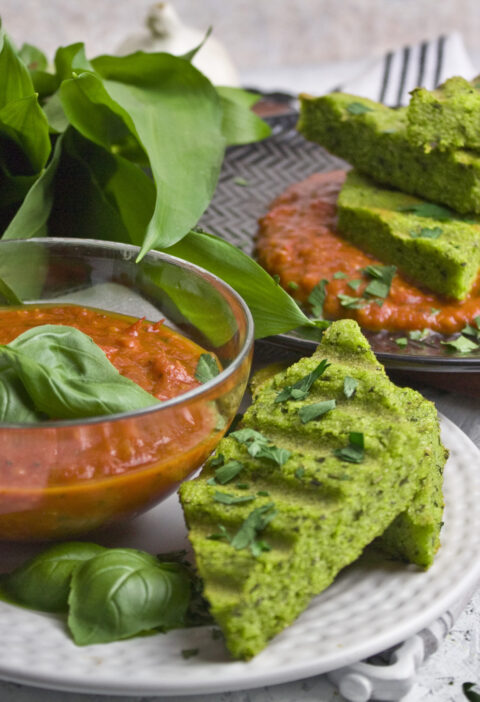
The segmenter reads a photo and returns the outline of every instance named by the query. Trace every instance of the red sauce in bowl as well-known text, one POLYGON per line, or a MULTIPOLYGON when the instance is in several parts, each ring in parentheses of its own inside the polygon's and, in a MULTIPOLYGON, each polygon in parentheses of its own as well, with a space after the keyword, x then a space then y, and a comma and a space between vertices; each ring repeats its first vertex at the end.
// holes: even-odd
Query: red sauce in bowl
POLYGON ((398 273, 394 276, 389 294, 381 306, 374 300, 359 309, 348 308, 342 305, 338 295, 360 296, 369 282, 360 270, 371 264, 382 264, 378 259, 362 251, 342 238, 336 228, 336 201, 345 177, 345 171, 334 171, 328 173, 316 174, 290 187, 273 202, 267 215, 261 219, 257 243, 257 256, 260 263, 273 275, 279 275, 281 285, 301 303, 306 302, 311 291, 320 280, 327 279, 324 315, 326 319, 355 318, 363 328, 375 331, 383 329, 393 331, 422 329, 427 328, 446 334, 458 332, 480 314, 480 276, 464 301, 451 301, 419 287, 398 273), (355 291, 348 283, 353 280, 362 280, 355 291), (334 273, 345 273, 346 278, 334 278, 334 273))
MULTIPOLYGON (((203 393, 200 397, 165 408, 160 404, 147 413, 111 419, 107 416, 83 422, 59 423, 44 422, 16 427, 0 426, 0 539, 33 540, 70 537, 143 511, 165 497, 209 455, 225 431, 226 423, 220 415, 218 403, 229 389, 223 386, 203 393)), ((102 349, 120 372, 162 400, 181 395, 199 385, 194 376, 199 357, 205 350, 159 322, 153 323, 99 310, 72 305, 40 305, 3 309, 0 315, 0 343, 5 344, 31 327, 48 323, 74 326, 90 336, 102 349)))

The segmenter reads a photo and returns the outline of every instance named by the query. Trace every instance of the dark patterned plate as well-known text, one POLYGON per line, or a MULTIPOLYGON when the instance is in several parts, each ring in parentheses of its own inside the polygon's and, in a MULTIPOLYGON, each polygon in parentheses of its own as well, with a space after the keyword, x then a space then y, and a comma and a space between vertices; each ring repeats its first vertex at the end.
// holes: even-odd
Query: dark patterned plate
MULTIPOLYGON (((271 202, 288 186, 316 172, 323 172, 346 166, 344 162, 329 154, 321 147, 304 139, 295 129, 298 117, 295 111, 268 119, 273 129, 273 135, 262 142, 228 149, 215 195, 200 223, 204 228, 228 240, 249 255, 253 254, 258 219, 265 214, 271 202)), ((390 369, 416 370, 427 372, 480 372, 480 349, 469 353, 452 352, 441 343, 446 338, 433 333, 423 341, 410 340, 405 348, 399 347, 394 340, 403 334, 365 332, 379 360, 390 369)), ((270 342, 280 347, 304 353, 311 353, 317 343, 292 333, 269 338, 270 342)))

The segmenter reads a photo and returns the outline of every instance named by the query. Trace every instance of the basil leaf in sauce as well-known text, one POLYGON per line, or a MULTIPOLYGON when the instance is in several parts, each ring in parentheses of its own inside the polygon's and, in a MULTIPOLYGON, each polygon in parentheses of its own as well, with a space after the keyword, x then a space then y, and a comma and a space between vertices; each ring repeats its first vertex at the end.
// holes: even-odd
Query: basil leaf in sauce
POLYGON ((70 542, 52 546, 38 555, 28 560, 18 568, 4 577, 1 584, 3 592, 17 603, 36 610, 51 612, 67 612, 71 577, 78 565, 105 551, 104 547, 93 543, 81 542, 70 542))
POLYGON ((123 639, 157 628, 166 630, 183 626, 190 599, 190 579, 182 567, 174 563, 161 563, 152 555, 132 549, 111 549, 85 562, 74 571, 68 600, 69 608, 68 625, 75 641, 79 645, 102 643, 123 639))
POLYGON ((45 415, 35 409, 34 405, 25 388, 14 369, 3 365, 0 369, 0 422, 11 423, 35 423, 45 419, 45 415))
POLYGON ((87 335, 72 327, 57 325, 42 325, 29 329, 7 345, 0 346, 0 363, 7 364, 16 372, 31 399, 36 410, 45 413, 49 418, 74 419, 113 414, 152 406, 160 401, 132 381, 121 375, 108 359, 105 354, 87 335))

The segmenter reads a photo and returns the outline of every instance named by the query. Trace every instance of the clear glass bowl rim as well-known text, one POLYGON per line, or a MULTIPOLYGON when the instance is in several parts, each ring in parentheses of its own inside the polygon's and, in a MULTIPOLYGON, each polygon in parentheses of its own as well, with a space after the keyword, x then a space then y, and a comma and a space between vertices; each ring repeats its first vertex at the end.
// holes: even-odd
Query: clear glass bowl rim
MULTIPOLYGON (((44 423, 0 423, 0 429, 17 429, 42 430, 60 427, 91 425, 134 418, 166 410, 199 399, 217 386, 222 384, 238 370, 249 355, 254 339, 254 323, 250 310, 241 296, 227 283, 219 277, 203 268, 178 257, 159 251, 151 250, 143 257, 141 261, 163 261, 193 272, 210 282, 214 282, 220 287, 221 291, 229 294, 236 300, 245 317, 246 325, 246 333, 244 342, 238 354, 229 366, 221 371, 216 377, 193 389, 164 401, 157 405, 133 411, 82 419, 49 421, 44 423)), ((40 243, 49 247, 60 245, 128 252, 133 260, 140 251, 140 247, 128 244, 92 239, 82 239, 63 237, 33 237, 28 239, 0 240, 0 245, 27 245, 31 242, 40 243)))

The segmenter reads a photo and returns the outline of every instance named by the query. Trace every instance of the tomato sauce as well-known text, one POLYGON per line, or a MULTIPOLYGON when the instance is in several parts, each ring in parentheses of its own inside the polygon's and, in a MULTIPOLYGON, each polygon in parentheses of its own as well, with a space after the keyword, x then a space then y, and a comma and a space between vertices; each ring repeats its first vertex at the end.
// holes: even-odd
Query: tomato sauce
POLYGON ((457 332, 480 315, 480 275, 465 301, 448 300, 414 284, 399 272, 394 275, 389 294, 380 307, 381 300, 361 301, 362 308, 355 309, 342 305, 340 295, 361 298, 369 280, 361 271, 366 266, 383 263, 374 257, 362 251, 342 238, 336 228, 336 200, 346 175, 345 171, 334 171, 329 173, 315 174, 305 180, 290 187, 273 202, 267 215, 261 219, 257 243, 257 256, 260 263, 273 275, 278 275, 282 286, 300 303, 306 303, 311 290, 323 279, 327 279, 324 315, 326 319, 355 318, 363 328, 375 331, 384 329, 392 331, 423 329, 427 328, 446 334, 457 332), (361 281, 353 287, 348 284, 352 281, 361 281), (340 273, 344 278, 333 276, 340 273))
MULTIPOLYGON (((57 424, 46 421, 34 425, 14 428, 0 425, 0 539, 31 540, 71 537, 145 510, 168 494, 208 457, 227 427, 216 400, 226 394, 226 387, 214 388, 193 400, 150 412, 112 420, 107 416, 91 421, 57 424)), ((0 343, 7 343, 29 328, 46 323, 74 326, 90 336, 104 351, 114 367, 162 401, 181 394, 199 385, 194 376, 199 357, 205 350, 159 322, 154 323, 108 312, 72 305, 41 305, 2 309, 0 313, 0 343)))

